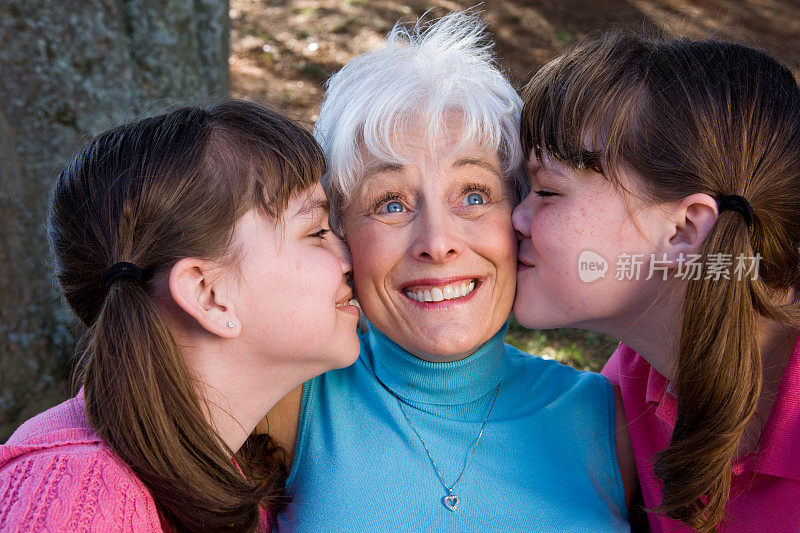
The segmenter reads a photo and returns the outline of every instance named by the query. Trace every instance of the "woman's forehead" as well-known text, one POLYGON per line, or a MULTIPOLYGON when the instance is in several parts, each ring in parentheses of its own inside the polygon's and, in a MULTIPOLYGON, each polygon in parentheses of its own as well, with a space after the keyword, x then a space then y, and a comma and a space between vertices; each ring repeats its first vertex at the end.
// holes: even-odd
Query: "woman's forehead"
POLYGON ((408 156, 409 152, 416 150, 425 150, 433 152, 458 150, 465 151, 472 150, 496 152, 500 144, 498 135, 494 132, 487 131, 484 125, 470 120, 460 110, 450 109, 441 114, 426 114, 421 112, 405 115, 395 115, 389 116, 378 122, 369 121, 362 125, 358 144, 362 158, 373 157, 389 163, 403 162, 408 156))
POLYGON ((362 163, 362 173, 367 174, 373 173, 376 169, 389 169, 393 167, 411 164, 422 157, 443 161, 478 160, 492 162, 497 166, 499 159, 499 150, 490 140, 473 138, 460 129, 451 129, 434 136, 422 131, 406 128, 406 132, 399 132, 389 140, 377 140, 360 143, 359 157, 362 163))
POLYGON ((492 173, 502 176, 502 170, 498 151, 485 146, 475 145, 462 145, 458 143, 432 149, 402 145, 395 147, 401 157, 388 157, 384 154, 375 154, 371 152, 362 153, 362 168, 360 174, 360 181, 364 181, 376 176, 389 173, 400 173, 413 168, 427 167, 433 165, 441 170, 475 166, 483 168, 492 173))

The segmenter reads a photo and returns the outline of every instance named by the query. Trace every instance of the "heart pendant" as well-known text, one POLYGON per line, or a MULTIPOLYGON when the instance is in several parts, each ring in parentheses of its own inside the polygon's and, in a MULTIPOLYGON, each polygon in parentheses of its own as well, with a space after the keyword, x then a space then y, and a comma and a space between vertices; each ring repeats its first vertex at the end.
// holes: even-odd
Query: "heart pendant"
POLYGON ((458 507, 460 503, 460 498, 455 495, 451 494, 444 497, 443 500, 444 505, 451 511, 455 511, 458 507))

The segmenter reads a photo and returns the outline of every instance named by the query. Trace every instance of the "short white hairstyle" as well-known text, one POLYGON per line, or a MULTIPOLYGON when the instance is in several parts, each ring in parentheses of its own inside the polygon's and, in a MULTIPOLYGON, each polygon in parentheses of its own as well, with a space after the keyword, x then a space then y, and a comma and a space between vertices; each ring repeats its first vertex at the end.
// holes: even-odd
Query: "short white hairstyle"
POLYGON ((479 146, 498 153, 503 174, 516 194, 522 194, 528 188, 523 166, 524 159, 519 138, 519 128, 522 100, 495 63, 491 41, 487 36, 484 22, 472 12, 460 11, 430 22, 419 20, 413 25, 395 24, 382 47, 354 58, 328 80, 326 93, 313 134, 322 147, 329 167, 322 181, 331 202, 331 225, 341 232, 341 216, 363 176, 362 148, 386 162, 404 164, 404 159, 397 145, 406 126, 422 116, 428 125, 427 138, 433 147, 447 129, 445 124, 448 113, 458 112, 464 126, 460 147, 479 146))

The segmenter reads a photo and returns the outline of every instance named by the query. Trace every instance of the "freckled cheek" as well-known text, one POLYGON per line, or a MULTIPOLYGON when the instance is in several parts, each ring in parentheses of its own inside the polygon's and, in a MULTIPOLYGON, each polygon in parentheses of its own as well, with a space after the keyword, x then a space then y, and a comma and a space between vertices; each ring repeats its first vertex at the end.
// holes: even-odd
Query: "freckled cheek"
POLYGON ((270 264, 268 268, 254 269, 242 272, 243 284, 241 288, 241 301, 237 302, 237 312, 243 313, 243 320, 263 319, 274 313, 284 305, 285 295, 297 295, 300 285, 296 280, 298 276, 296 271, 292 269, 293 262, 288 263, 270 264))
POLYGON ((531 240, 537 250, 542 252, 551 251, 563 243, 565 228, 563 221, 563 217, 553 212, 549 212, 544 208, 537 211, 534 215, 531 222, 531 240))
POLYGON ((531 238, 539 261, 562 264, 567 261, 571 261, 574 255, 575 261, 582 250, 593 246, 590 232, 587 232, 587 224, 592 224, 591 219, 584 219, 576 213, 568 213, 548 212, 542 209, 533 220, 531 238))

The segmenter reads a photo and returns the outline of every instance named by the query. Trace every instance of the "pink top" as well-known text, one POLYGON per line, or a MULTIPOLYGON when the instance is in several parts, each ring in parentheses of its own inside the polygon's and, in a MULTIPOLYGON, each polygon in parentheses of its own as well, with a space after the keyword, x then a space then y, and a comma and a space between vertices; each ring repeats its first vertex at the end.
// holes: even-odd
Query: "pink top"
MULTIPOLYGON (((798 338, 783 375, 776 398, 762 434, 758 451, 740 458, 734 463, 731 494, 726 510, 728 518, 719 529, 723 532, 741 532, 800 533, 800 338, 798 338)), ((669 381, 653 368, 638 353, 622 343, 601 372, 620 388, 645 506, 649 508, 657 507, 661 503, 662 490, 660 482, 653 472, 650 461, 654 454, 668 446, 676 418, 677 400, 668 389, 669 381)), ((653 513, 648 513, 650 526, 653 532, 687 532, 692 530, 681 523, 653 513)))
POLYGON ((82 531, 118 531, 159 532, 164 530, 155 503, 144 485, 131 470, 91 428, 85 416, 82 390, 77 396, 25 422, 0 449, 0 531, 82 531))

